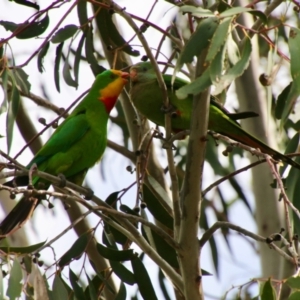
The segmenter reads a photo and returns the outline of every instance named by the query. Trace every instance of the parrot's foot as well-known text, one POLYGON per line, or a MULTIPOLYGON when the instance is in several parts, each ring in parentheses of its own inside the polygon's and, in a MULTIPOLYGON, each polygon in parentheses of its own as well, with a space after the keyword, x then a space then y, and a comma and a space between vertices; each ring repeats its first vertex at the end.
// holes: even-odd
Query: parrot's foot
POLYGON ((170 105, 167 107, 165 107, 164 104, 161 108, 161 111, 165 114, 170 114, 172 118, 176 118, 179 114, 177 110, 174 106, 170 105))
POLYGON ((57 175, 60 180, 61 180, 59 184, 58 183, 58 187, 63 188, 66 186, 66 181, 67 181, 65 176, 63 174, 59 174, 57 175))
POLYGON ((177 150, 177 147, 173 144, 174 143, 166 140, 165 139, 163 145, 162 143, 162 147, 163 149, 167 149, 171 148, 173 150, 177 150))
POLYGON ((218 139, 217 135, 219 135, 214 132, 210 130, 208 130, 208 134, 211 135, 211 136, 213 139, 215 143, 215 146, 218 146, 219 145, 217 141, 218 139))
POLYGON ((172 150, 176 150, 177 149, 174 145, 172 141, 170 143, 170 139, 169 141, 165 138, 163 137, 163 133, 162 133, 159 131, 155 131, 153 137, 154 138, 160 139, 162 142, 162 148, 166 149, 170 149, 168 148, 172 147, 172 150))

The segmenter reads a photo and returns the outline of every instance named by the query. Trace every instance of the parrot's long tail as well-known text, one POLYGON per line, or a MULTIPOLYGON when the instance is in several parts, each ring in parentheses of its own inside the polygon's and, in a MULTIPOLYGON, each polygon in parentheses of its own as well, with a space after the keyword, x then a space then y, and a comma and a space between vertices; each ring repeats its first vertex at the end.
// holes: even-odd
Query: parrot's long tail
POLYGON ((24 224, 31 216, 35 208, 39 202, 40 200, 37 198, 30 196, 24 196, 19 202, 6 217, 1 223, 0 226, 0 239, 1 239, 5 238, 8 234, 12 233, 24 224))
POLYGON ((258 139, 241 129, 241 134, 236 135, 238 134, 228 133, 229 132, 223 133, 223 134, 236 141, 244 144, 254 148, 259 148, 262 152, 267 154, 271 156, 276 160, 280 160, 298 169, 300 169, 300 164, 299 164, 289 157, 273 149, 258 139))

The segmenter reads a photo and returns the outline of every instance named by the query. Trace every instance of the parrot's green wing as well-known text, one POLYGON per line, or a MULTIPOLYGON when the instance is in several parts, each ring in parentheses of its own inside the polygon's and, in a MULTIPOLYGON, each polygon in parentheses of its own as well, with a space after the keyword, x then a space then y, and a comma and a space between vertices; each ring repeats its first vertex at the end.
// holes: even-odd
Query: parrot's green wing
POLYGON ((87 121, 85 114, 83 113, 71 117, 67 119, 63 122, 61 127, 58 128, 49 139, 47 142, 36 155, 29 164, 28 167, 35 163, 39 167, 47 160, 51 157, 55 156, 59 152, 66 152, 85 135, 90 128, 90 124, 87 121))

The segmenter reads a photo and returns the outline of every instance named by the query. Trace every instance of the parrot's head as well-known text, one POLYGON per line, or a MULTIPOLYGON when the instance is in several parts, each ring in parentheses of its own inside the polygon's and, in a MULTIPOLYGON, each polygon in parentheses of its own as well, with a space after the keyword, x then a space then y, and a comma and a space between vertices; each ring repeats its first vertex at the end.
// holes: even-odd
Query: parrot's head
POLYGON ((111 69, 112 70, 107 70, 103 72, 97 76, 93 86, 98 90, 100 95, 99 100, 103 102, 106 108, 106 111, 109 113, 114 106, 124 86, 128 82, 127 78, 129 78, 129 73, 117 70, 111 69))
POLYGON ((156 79, 156 74, 152 66, 151 62, 140 62, 140 63, 133 65, 130 69, 130 76, 131 82, 134 86, 135 83, 137 83, 149 82, 149 80, 156 79))

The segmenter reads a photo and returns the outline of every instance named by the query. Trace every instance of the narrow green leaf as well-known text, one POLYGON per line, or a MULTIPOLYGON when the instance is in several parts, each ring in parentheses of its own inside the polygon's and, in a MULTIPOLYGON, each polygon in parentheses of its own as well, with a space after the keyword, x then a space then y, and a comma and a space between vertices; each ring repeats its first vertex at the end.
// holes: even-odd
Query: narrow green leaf
MULTIPOLYGON (((288 99, 292 85, 292 81, 290 84, 286 86, 278 97, 276 102, 275 105, 275 115, 276 119, 281 119, 283 114, 284 108, 286 107, 288 99)), ((295 98, 294 101, 296 100, 295 98)))
POLYGON ((260 11, 251 9, 252 8, 240 7, 235 7, 228 9, 222 12, 219 16, 219 17, 223 17, 222 18, 234 16, 243 13, 249 13, 253 14, 257 16, 265 23, 267 23, 267 18, 265 14, 260 11))
POLYGON ((15 3, 29 7, 34 8, 34 9, 38 10, 40 9, 39 5, 38 5, 35 3, 25 0, 13 0, 15 3))
POLYGON ((18 111, 20 99, 20 94, 16 86, 14 85, 12 86, 12 90, 10 93, 10 102, 7 115, 6 122, 6 129, 7 145, 8 153, 10 152, 13 139, 13 128, 18 111))
MULTIPOLYGON (((147 209, 150 211, 154 218, 163 224, 167 227, 172 230, 173 228, 173 218, 167 211, 162 204, 162 200, 163 201, 169 202, 169 197, 166 192, 159 184, 155 179, 150 179, 151 176, 146 176, 149 177, 145 180, 148 180, 147 185, 143 185, 143 199, 147 206, 147 209), (164 198, 164 195, 167 195, 168 198, 164 198), (158 192, 162 192, 161 194, 158 192)), ((167 202, 165 205, 169 205, 167 202)))
POLYGON ((78 278, 74 272, 73 272, 70 267, 69 272, 69 277, 71 285, 74 291, 75 297, 79 300, 86 300, 84 292, 82 288, 78 283, 78 278))
POLYGON ((35 268, 32 274, 31 275, 33 278, 33 289, 32 293, 34 294, 34 297, 31 298, 38 299, 48 300, 52 299, 50 297, 51 291, 50 293, 49 288, 47 280, 41 273, 39 269, 40 268, 35 268))
POLYGON ((132 285, 135 283, 135 279, 133 273, 126 268, 123 264, 118 261, 115 261, 111 260, 110 263, 112 269, 115 274, 119 277, 121 281, 126 283, 130 285, 132 285))
POLYGON ((64 26, 66 27, 61 28, 55 32, 54 36, 51 38, 51 42, 55 44, 56 43, 60 43, 65 41, 70 38, 74 36, 78 29, 78 26, 71 24, 69 25, 64 26))
POLYGON ((65 81, 68 85, 76 88, 77 90, 78 85, 76 81, 72 78, 71 73, 71 67, 69 63, 69 58, 71 50, 71 46, 72 46, 73 41, 72 39, 69 45, 67 56, 65 59, 64 65, 63 68, 63 76, 65 81))
POLYGON ((249 64, 252 50, 251 41, 247 37, 241 57, 241 59, 231 68, 226 72, 226 74, 221 76, 217 81, 212 83, 215 85, 215 89, 214 93, 217 94, 221 93, 224 89, 228 87, 237 77, 241 76, 249 64))
POLYGON ((223 68, 224 64, 224 61, 226 53, 226 47, 222 47, 215 57, 214 58, 209 68, 210 72, 210 76, 211 82, 215 82, 219 80, 219 79, 222 75, 223 68))
POLYGON ((100 255, 101 255, 105 258, 116 261, 125 261, 134 259, 136 256, 136 255, 132 249, 128 250, 115 250, 111 248, 106 247, 98 243, 97 244, 97 249, 100 255))
MULTIPOLYGON (((174 269, 178 269, 179 267, 176 251, 159 235, 154 231, 150 229, 152 240, 153 238, 154 244, 154 245, 150 244, 153 246, 154 246, 159 255, 169 263, 174 269)), ((149 240, 148 235, 147 236, 147 240, 149 240)), ((143 225, 143 229, 144 231, 144 227, 143 225)))
POLYGON ((66 83, 70 86, 77 88, 78 86, 77 82, 73 79, 71 75, 71 70, 70 72, 71 68, 70 65, 68 61, 69 55, 68 55, 65 61, 63 68, 63 76, 66 83))
POLYGON ((206 63, 210 63, 221 50, 222 47, 225 43, 227 39, 229 33, 230 27, 232 21, 232 17, 229 17, 222 20, 221 21, 214 33, 210 43, 208 53, 206 57, 206 63))
POLYGON ((92 26, 89 26, 86 32, 85 48, 86 58, 89 64, 94 75, 96 76, 101 73, 106 69, 101 66, 99 66, 98 62, 94 55, 93 35, 93 31, 92 26))
POLYGON ((82 29, 85 30, 86 26, 88 26, 89 20, 88 21, 87 6, 87 1, 85 0, 79 0, 77 4, 77 13, 79 21, 80 24, 82 29))
POLYGON ((143 263, 140 258, 136 257, 135 259, 131 260, 131 263, 136 281, 138 285, 139 291, 144 300, 155 300, 159 299, 157 297, 151 281, 148 273, 143 263))
POLYGON ((182 87, 176 91, 176 94, 179 99, 184 99, 186 98, 191 94, 195 95, 203 91, 209 87, 212 84, 210 76, 210 68, 207 68, 203 74, 192 82, 182 87))
POLYGON ((56 88, 59 93, 60 91, 60 80, 59 69, 62 55, 62 51, 64 43, 62 43, 58 45, 56 49, 56 54, 54 66, 54 79, 56 88))
POLYGON ((125 213, 137 216, 140 216, 139 213, 132 209, 128 206, 124 204, 121 204, 119 207, 120 211, 124 212, 125 213))
POLYGON ((166 280, 166 276, 165 278, 164 274, 160 268, 159 269, 158 277, 159 283, 159 285, 162 292, 165 300, 171 300, 167 287, 165 282, 166 280))
POLYGON ((44 57, 45 57, 47 53, 49 48, 50 42, 48 41, 43 48, 39 51, 37 59, 37 63, 38 69, 40 73, 43 73, 44 69, 45 70, 43 65, 44 57))
POLYGON ((107 224, 105 230, 111 234, 115 242, 121 245, 125 245, 128 241, 128 238, 123 234, 119 231, 113 227, 109 225, 107 227, 107 224))
MULTIPOLYGON (((108 290, 113 294, 115 294, 115 290, 114 289, 110 284, 107 279, 107 270, 99 271, 93 262, 94 261, 89 260, 90 263, 97 275, 92 280, 92 282, 96 290, 99 290, 99 287, 105 285, 108 290)), ((85 292, 86 294, 86 291, 85 292)))
POLYGON ((49 25, 50 19, 47 13, 44 18, 42 20, 31 23, 26 29, 17 34, 16 37, 19 39, 27 39, 39 36, 45 32, 49 25))
POLYGON ((182 68, 183 64, 188 63, 192 63, 194 56, 199 56, 203 50, 209 47, 210 41, 218 26, 220 20, 215 17, 211 17, 201 21, 197 28, 187 42, 178 60, 174 69, 173 77, 172 78, 172 82, 174 82, 177 72, 182 68))
POLYGON ((300 48, 300 30, 297 28, 291 28, 290 30, 289 39, 288 46, 289 44, 290 58, 290 63, 291 75, 293 79, 293 81, 294 87, 297 92, 297 96, 298 95, 300 94, 300 62, 299 58, 300 48))
POLYGON ((276 294, 275 290, 272 285, 270 278, 268 281, 264 283, 262 290, 261 296, 261 300, 276 300, 276 294))
POLYGON ((21 24, 17 24, 13 22, 7 21, 0 21, 0 25, 1 25, 7 30, 5 31, 10 31, 12 32, 21 24))
POLYGON ((117 191, 112 193, 106 198, 105 203, 106 201, 106 203, 114 208, 118 207, 116 205, 119 193, 121 192, 119 191, 117 191))
POLYGON ((140 52, 136 50, 135 50, 127 43, 119 32, 116 26, 113 21, 113 15, 109 10, 105 9, 101 9, 98 13, 95 18, 97 23, 97 26, 100 32, 102 39, 104 36, 105 40, 106 46, 112 46, 117 48, 125 52, 130 55, 135 56, 139 56, 140 52))
POLYGON ((160 195, 161 197, 167 205, 171 208, 172 208, 172 202, 168 194, 162 186, 157 182, 155 178, 149 175, 147 178, 147 181, 153 190, 155 190, 156 194, 156 195, 160 195))
MULTIPOLYGON (((298 210, 300 209, 299 192, 300 178, 300 174, 299 170, 295 168, 291 168, 291 169, 285 181, 285 186, 287 195, 290 200, 298 210)), ((300 221, 298 217, 294 214, 294 221, 293 225, 295 229, 295 232, 300 232, 300 221)), ((293 139, 293 143, 295 144, 295 141, 299 141, 299 134, 297 133, 293 139)), ((296 157, 295 161, 300 164, 300 157, 296 157)))
POLYGON ((211 17, 215 17, 214 13, 211 10, 202 8, 203 7, 198 7, 187 5, 185 5, 181 7, 180 10, 182 13, 192 13, 192 15, 193 15, 200 18, 211 17))
MULTIPOLYGON (((300 135, 298 131, 289 141, 286 148, 284 153, 286 154, 291 153, 297 152, 297 148, 298 149, 300 135)), ((280 174, 282 174, 282 176, 285 169, 286 169, 288 165, 284 164, 286 165, 280 167, 280 174)), ((294 169, 293 167, 292 169, 294 169)))
POLYGON ((228 36, 226 44, 227 51, 226 52, 231 66, 235 65, 240 59, 240 56, 239 49, 235 41, 233 39, 232 34, 231 32, 228 36))
POLYGON ((89 277, 87 274, 88 282, 89 284, 87 288, 88 288, 90 299, 91 300, 98 300, 96 289, 94 285, 94 283, 92 279, 91 281, 89 277))
POLYGON ((35 22, 17 24, 12 22, 6 21, 0 21, 0 25, 1 25, 8 31, 15 32, 13 31, 18 30, 19 33, 16 36, 16 38, 21 39, 27 39, 35 37, 40 35, 44 33, 47 28, 49 24, 49 17, 47 13, 44 18, 42 20, 38 21, 33 21, 35 22))
POLYGON ((31 255, 29 256, 30 255, 25 255, 22 259, 24 267, 25 267, 25 270, 29 275, 32 271, 32 259, 31 255))
POLYGON ((116 242, 113 235, 110 231, 110 230, 109 226, 105 224, 104 229, 102 233, 102 243, 108 247, 110 247, 114 249, 118 249, 116 242))
MULTIPOLYGON (((119 231, 113 227, 109 225, 105 224, 105 236, 107 239, 108 237, 112 246, 115 242, 122 245, 123 245, 127 243, 128 239, 126 236, 119 231)), ((120 191, 118 191, 110 194, 105 201, 108 204, 112 207, 116 209, 117 209, 117 201, 120 191)))
MULTIPOLYGON (((292 83, 291 81, 291 85, 289 89, 289 92, 285 100, 286 101, 282 100, 282 102, 285 102, 284 105, 281 117, 281 120, 280 125, 283 126, 293 109, 297 99, 299 95, 299 92, 296 84, 294 80, 292 83)), ((286 90, 285 93, 287 92, 286 90)))
POLYGON ((66 265, 70 263, 72 260, 80 258, 83 253, 85 250, 90 240, 90 232, 88 231, 80 236, 73 244, 69 250, 62 256, 58 264, 60 268, 62 268, 66 265))
POLYGON ((46 242, 46 241, 39 243, 26 247, 0 247, 0 251, 2 251, 9 254, 9 253, 20 254, 28 254, 34 252, 43 246, 46 242))
POLYGON ((251 10, 247 12, 257 17, 265 24, 269 23, 268 22, 268 18, 267 17, 262 11, 258 10, 251 10))
MULTIPOLYGON (((217 275, 219 275, 219 254, 218 250, 214 236, 212 236, 209 240, 209 244, 211 249, 211 253, 215 270, 216 270, 217 275)), ((208 221, 207 219, 205 207, 202 205, 201 209, 200 226, 202 228, 206 231, 209 227, 208 221)))
POLYGON ((288 300, 299 300, 300 298, 300 291, 297 291, 293 293, 289 296, 288 300))
POLYGON ((300 290, 300 277, 298 276, 296 277, 292 277, 288 278, 285 282, 289 285, 289 287, 295 290, 300 290))
POLYGON ((0 115, 5 112, 7 111, 8 103, 7 85, 8 81, 8 70, 6 69, 4 69, 1 75, 2 83, 2 87, 4 95, 2 105, 1 103, 0 110, 0 115))
POLYGON ((128 299, 126 297, 127 295, 125 285, 121 282, 119 290, 117 296, 116 295, 115 300, 124 300, 128 299))
POLYGON ((52 291, 52 299, 59 300, 64 300, 69 299, 68 291, 67 290, 59 274, 56 274, 53 282, 52 291))
POLYGON ((21 68, 14 68, 12 71, 11 75, 13 76, 16 84, 19 90, 20 89, 23 93, 28 94, 29 94, 31 87, 31 85, 29 81, 28 82, 29 75, 21 68))
POLYGON ((78 44, 78 46, 75 54, 74 63, 74 75, 75 81, 78 85, 79 66, 80 64, 82 50, 85 40, 85 34, 83 33, 81 38, 78 44))
POLYGON ((6 294, 9 298, 11 300, 13 300, 20 297, 22 289, 22 286, 21 281, 23 276, 22 275, 22 269, 20 264, 17 257, 16 259, 15 257, 12 268, 9 275, 8 286, 6 294))

